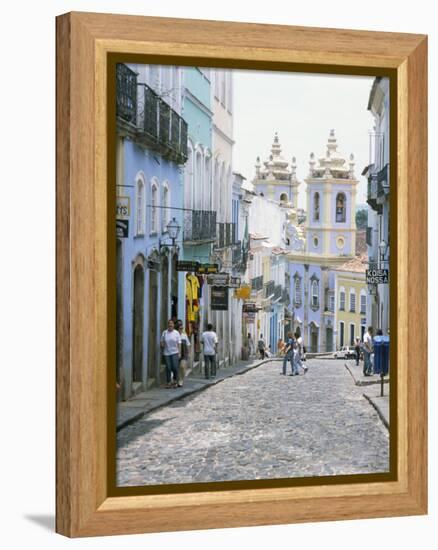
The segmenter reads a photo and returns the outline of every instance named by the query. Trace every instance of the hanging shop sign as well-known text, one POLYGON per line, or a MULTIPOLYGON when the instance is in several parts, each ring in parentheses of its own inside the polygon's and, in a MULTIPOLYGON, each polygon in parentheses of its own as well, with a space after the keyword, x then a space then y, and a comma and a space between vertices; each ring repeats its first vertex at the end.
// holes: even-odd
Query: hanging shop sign
POLYGON ((117 196, 116 199, 116 218, 119 219, 129 219, 130 215, 130 197, 126 196, 117 196))
POLYGON ((224 286, 212 286, 211 291, 211 310, 220 311, 228 311, 228 293, 229 292, 228 287, 224 286))
POLYGON ((207 282, 209 285, 216 286, 227 286, 229 285, 230 277, 228 273, 220 273, 216 274, 210 275, 207 278, 207 282))
POLYGON ((205 275, 212 274, 217 274, 219 271, 219 265, 217 264, 212 264, 209 263, 205 264, 200 264, 196 270, 196 273, 201 275, 202 274, 207 274, 205 275))
POLYGON ((257 306, 255 302, 246 302, 248 303, 244 303, 242 307, 242 311, 246 313, 254 313, 258 311, 259 311, 260 307, 257 306))
POLYGON ((236 289, 234 293, 234 298, 239 299, 245 300, 250 298, 251 294, 251 290, 250 286, 246 285, 245 286, 241 286, 241 287, 236 289))
POLYGON ((366 280, 367 284, 389 284, 389 269, 367 269, 366 272, 366 280))
POLYGON ((196 261, 177 261, 176 264, 176 270, 178 271, 182 271, 195 272, 199 269, 200 263, 196 261))
POLYGON ((229 288, 234 288, 236 289, 240 287, 241 283, 241 278, 239 277, 232 277, 231 275, 230 279, 229 284, 228 283, 229 288))
POLYGON ((117 238, 128 238, 129 234, 129 220, 121 220, 117 219, 116 222, 116 234, 117 238))

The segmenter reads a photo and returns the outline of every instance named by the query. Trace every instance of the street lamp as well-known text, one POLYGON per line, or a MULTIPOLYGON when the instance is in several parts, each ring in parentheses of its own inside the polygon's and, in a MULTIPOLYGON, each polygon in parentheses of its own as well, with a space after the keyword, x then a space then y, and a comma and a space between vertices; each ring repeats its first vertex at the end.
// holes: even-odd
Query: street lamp
POLYGON ((378 246, 380 253, 380 259, 381 261, 385 261, 385 257, 388 249, 388 243, 383 239, 382 239, 378 246))
MULTIPOLYGON (((171 221, 167 224, 166 228, 169 236, 172 241, 172 248, 175 248, 175 242, 178 237, 181 228, 174 216, 171 221)), ((165 243, 161 243, 160 241, 160 249, 165 246, 169 246, 165 243)))
POLYGON ((167 230, 170 238, 171 238, 173 247, 175 244, 175 242, 179 234, 180 228, 179 224, 178 223, 175 218, 174 216, 171 221, 167 224, 167 230))

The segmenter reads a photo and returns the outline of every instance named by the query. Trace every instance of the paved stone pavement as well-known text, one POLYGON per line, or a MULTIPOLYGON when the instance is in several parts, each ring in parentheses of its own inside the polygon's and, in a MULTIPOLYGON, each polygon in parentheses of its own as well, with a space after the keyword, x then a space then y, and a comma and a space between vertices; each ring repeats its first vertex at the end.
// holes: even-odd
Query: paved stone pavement
POLYGON ((269 362, 242 375, 231 377, 197 394, 193 394, 147 415, 118 432, 117 480, 118 486, 134 486, 177 483, 260 479, 383 472, 389 470, 389 441, 388 432, 374 410, 363 396, 363 390, 354 384, 342 361, 315 360, 307 361, 309 372, 293 377, 280 375, 281 362, 269 362))

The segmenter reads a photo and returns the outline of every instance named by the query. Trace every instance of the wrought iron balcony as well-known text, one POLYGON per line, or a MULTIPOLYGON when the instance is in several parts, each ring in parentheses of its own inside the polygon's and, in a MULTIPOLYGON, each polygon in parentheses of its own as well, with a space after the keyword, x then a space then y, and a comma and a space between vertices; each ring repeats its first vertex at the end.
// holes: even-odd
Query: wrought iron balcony
POLYGON ((274 290, 273 300, 276 301, 280 301, 280 300, 282 297, 282 293, 283 289, 281 285, 275 285, 274 290))
POLYGON ((275 290, 275 281, 271 280, 265 284, 265 299, 273 298, 275 290))
POLYGON ((199 244, 215 242, 217 234, 216 227, 216 211, 192 210, 184 212, 184 221, 183 240, 185 245, 199 245, 199 244))
POLYGON ((137 74, 133 71, 123 64, 117 64, 116 69, 116 84, 117 88, 116 101, 116 112, 117 116, 129 123, 136 125, 137 111, 137 74))
POLYGON ((181 164, 185 163, 187 159, 187 124, 181 116, 175 111, 146 84, 141 84, 143 92, 140 94, 139 103, 138 118, 139 138, 151 147, 155 148, 164 156, 181 164))
POLYGON ((123 64, 118 64, 116 72, 117 76, 117 91, 116 95, 118 124, 118 130, 128 135, 141 144, 158 152, 163 156, 180 164, 184 164, 188 158, 187 147, 187 124, 181 116, 175 111, 153 90, 148 85, 137 82, 137 74, 123 64))
POLYGON ((236 238, 236 223, 220 222, 216 225, 218 225, 218 236, 216 244, 216 248, 221 249, 237 245, 236 238))
POLYGON ((263 277, 262 275, 251 279, 251 289, 257 291, 261 290, 263 287, 263 277))
POLYGON ((243 256, 242 245, 241 241, 238 241, 235 245, 232 250, 232 259, 233 267, 235 267, 242 262, 243 256))

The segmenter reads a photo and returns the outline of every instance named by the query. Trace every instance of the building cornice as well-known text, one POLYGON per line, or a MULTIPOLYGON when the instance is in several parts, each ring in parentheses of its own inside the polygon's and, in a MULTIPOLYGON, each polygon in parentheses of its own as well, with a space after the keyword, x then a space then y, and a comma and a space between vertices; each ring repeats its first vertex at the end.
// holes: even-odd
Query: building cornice
POLYGON ((220 137, 226 141, 231 145, 235 145, 235 141, 231 138, 222 130, 215 124, 213 122, 213 129, 220 137))
POLYGON ((188 99, 193 103, 201 110, 210 117, 213 117, 213 112, 197 98, 189 89, 185 88, 184 91, 184 99, 188 99))

